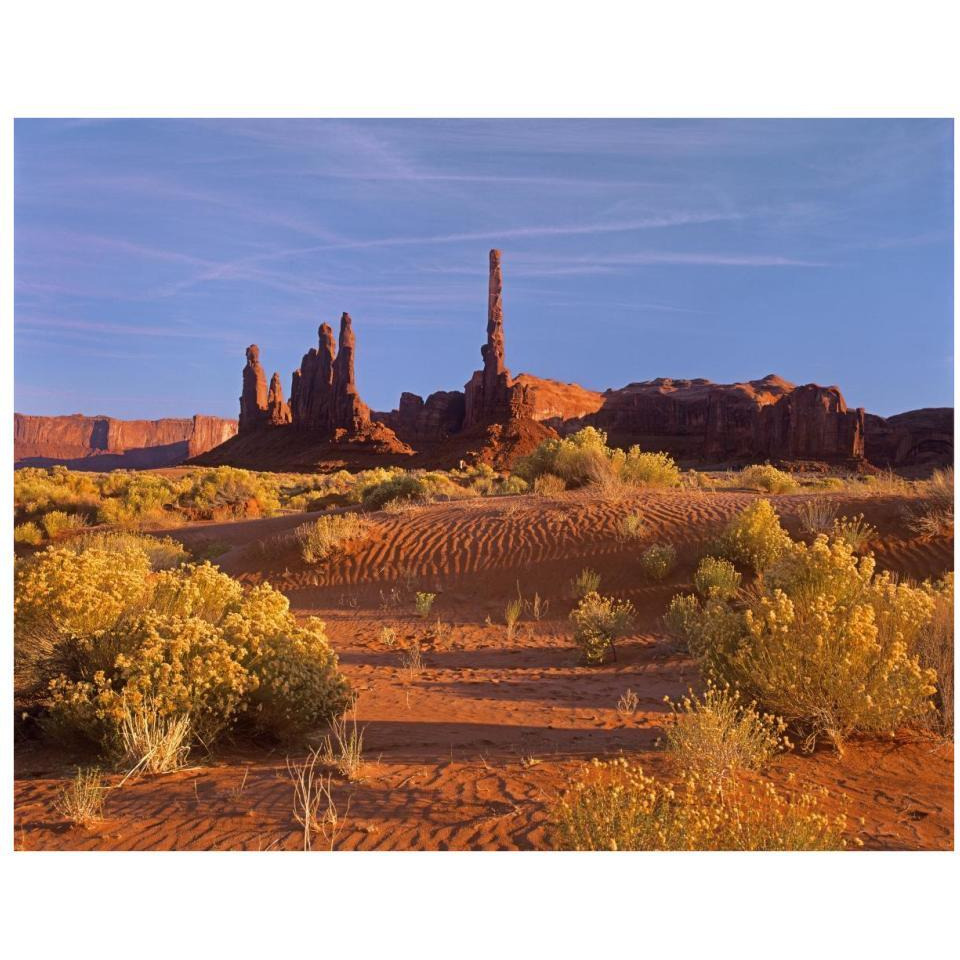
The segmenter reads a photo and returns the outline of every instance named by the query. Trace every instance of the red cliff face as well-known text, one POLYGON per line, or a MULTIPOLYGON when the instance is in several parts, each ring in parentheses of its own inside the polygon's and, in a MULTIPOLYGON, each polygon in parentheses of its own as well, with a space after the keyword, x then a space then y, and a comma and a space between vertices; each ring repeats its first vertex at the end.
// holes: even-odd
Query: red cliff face
POLYGON ((593 425, 606 430, 612 442, 622 446, 636 442, 646 449, 663 449, 682 459, 714 461, 772 459, 842 462, 862 460, 864 453, 864 411, 849 411, 837 387, 824 388, 813 384, 798 387, 772 374, 761 380, 732 384, 716 384, 704 379, 686 380, 656 379, 605 392, 597 411, 562 424, 562 432, 568 433, 582 426, 593 425))
POLYGON ((237 432, 237 421, 199 415, 189 419, 172 419, 127 421, 104 417, 67 416, 47 417, 14 414, 14 454, 16 466, 64 464, 73 467, 92 470, 108 470, 120 468, 140 469, 176 465, 225 441, 237 432))
POLYGON ((924 408, 884 418, 867 414, 865 420, 865 454, 870 463, 886 467, 915 466, 948 466, 953 463, 953 432, 954 412, 952 408, 924 408))

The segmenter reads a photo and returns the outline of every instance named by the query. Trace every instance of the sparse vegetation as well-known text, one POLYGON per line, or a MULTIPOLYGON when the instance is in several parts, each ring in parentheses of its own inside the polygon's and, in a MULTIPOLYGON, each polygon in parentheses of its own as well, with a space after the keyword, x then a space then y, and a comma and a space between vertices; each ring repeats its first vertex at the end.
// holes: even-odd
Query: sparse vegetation
POLYGON ((429 616, 436 598, 436 594, 428 592, 417 592, 415 596, 415 610, 420 617, 425 619, 429 616))
POLYGON ((802 529, 811 536, 831 531, 837 515, 838 508, 836 502, 822 497, 816 497, 805 501, 800 505, 799 513, 802 529))
POLYGON ((725 788, 688 772, 677 786, 670 786, 644 774, 642 768, 622 759, 604 763, 595 761, 551 809, 552 845, 560 850, 833 850, 845 847, 846 816, 829 816, 825 811, 826 790, 779 792, 772 783, 737 782, 725 788))
POLYGON ((580 572, 570 583, 570 594, 572 599, 577 600, 581 600, 589 594, 597 592, 599 590, 601 579, 599 573, 589 568, 584 568, 580 572))
POLYGON ((642 539, 646 533, 646 525, 641 515, 636 510, 624 516, 619 522, 617 528, 619 537, 625 541, 629 541, 642 539))
POLYGON ((533 493, 542 497, 552 497, 562 493, 566 490, 566 483, 562 478, 551 473, 548 473, 537 476, 533 481, 533 493))
POLYGON ((832 537, 843 541, 848 544, 853 552, 861 552, 871 540, 877 537, 877 530, 865 521, 863 515, 859 514, 853 517, 842 517, 834 521, 831 531, 832 537))
POLYGON ((953 468, 934 471, 930 479, 923 484, 921 495, 923 499, 920 507, 906 510, 908 524, 913 531, 922 536, 953 536, 954 498, 953 468))
POLYGON ((69 822, 85 827, 102 819, 104 802, 108 789, 104 783, 100 768, 79 768, 74 778, 58 792, 55 802, 56 810, 69 822))
POLYGON ((646 577, 657 582, 665 579, 676 565, 677 556, 675 548, 669 544, 653 544, 640 555, 640 564, 641 570, 646 577))
POLYGON ((300 544, 301 556, 306 563, 313 564, 321 562, 343 547, 346 543, 360 539, 368 534, 372 526, 370 521, 355 513, 344 513, 322 516, 307 524, 302 525, 296 529, 296 536, 300 544))
POLYGON ((614 641, 632 630, 635 617, 634 608, 629 601, 620 601, 591 592, 584 597, 570 615, 570 619, 574 626, 574 642, 580 649, 586 662, 590 664, 602 663, 606 656, 608 650, 614 650, 614 641))
POLYGON ((346 713, 338 717, 332 718, 330 722, 330 732, 324 739, 320 752, 325 764, 333 767, 343 776, 349 780, 361 779, 364 765, 363 756, 363 728, 358 729, 356 713, 354 709, 352 722, 348 722, 346 713))
POLYGON ((665 747, 680 770, 691 772, 715 784, 723 785, 730 776, 745 770, 762 770, 780 750, 789 749, 790 743, 784 735, 785 723, 780 719, 758 712, 754 703, 744 704, 738 691, 709 684, 701 697, 691 692, 678 703, 668 700, 672 713, 672 722, 665 727, 665 747))
POLYGON ((934 608, 930 619, 921 630, 917 639, 916 650, 921 666, 934 671, 937 677, 937 689, 934 699, 935 712, 922 710, 919 719, 922 724, 930 727, 946 738, 952 739, 954 735, 954 606, 953 573, 951 572, 941 580, 925 587, 934 602, 934 608))
POLYGON ((639 707, 639 696, 629 688, 621 696, 618 700, 617 705, 617 711, 619 716, 624 720, 632 718, 636 715, 639 707))
POLYGON ((524 604, 522 597, 519 596, 508 601, 505 607, 504 618, 507 629, 507 638, 508 642, 513 641, 516 626, 522 613, 524 604))

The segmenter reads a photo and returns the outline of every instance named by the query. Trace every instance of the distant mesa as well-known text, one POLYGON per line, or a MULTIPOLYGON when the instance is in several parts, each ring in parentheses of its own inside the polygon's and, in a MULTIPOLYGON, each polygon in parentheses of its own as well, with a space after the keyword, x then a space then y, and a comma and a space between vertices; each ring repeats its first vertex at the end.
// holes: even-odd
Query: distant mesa
POLYGON ((502 255, 498 249, 489 251, 486 338, 480 349, 482 364, 459 390, 438 390, 425 398, 403 391, 396 410, 373 412, 361 399, 356 383, 357 339, 349 313, 341 314, 338 339, 328 323, 319 325, 317 346, 306 351, 293 375, 288 403, 276 371, 268 383, 257 344, 246 348, 238 423, 196 416, 193 421, 139 421, 129 424, 104 418, 30 418, 17 416, 17 458, 51 456, 107 464, 102 455, 111 452, 148 467, 186 460, 199 465, 229 465, 253 469, 305 471, 396 465, 439 469, 483 462, 504 469, 548 438, 567 435, 589 425, 606 431, 611 444, 666 451, 681 462, 720 465, 754 461, 816 462, 852 466, 908 466, 952 463, 952 408, 921 409, 885 419, 848 407, 838 386, 796 385, 772 374, 758 380, 720 385, 705 379, 655 379, 598 392, 521 372, 515 379, 506 364, 502 255))
POLYGON ((102 471, 118 469, 149 469, 176 465, 218 446, 237 433, 237 421, 202 415, 181 419, 139 420, 121 420, 104 416, 89 417, 78 414, 67 416, 33 416, 14 413, 14 467, 63 465, 75 469, 102 471))

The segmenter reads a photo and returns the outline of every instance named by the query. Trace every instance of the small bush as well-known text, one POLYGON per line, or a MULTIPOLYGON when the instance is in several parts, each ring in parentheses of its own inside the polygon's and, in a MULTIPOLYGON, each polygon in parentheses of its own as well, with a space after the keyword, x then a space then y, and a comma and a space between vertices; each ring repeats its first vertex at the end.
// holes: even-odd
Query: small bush
POLYGON ((817 497, 805 501, 800 505, 799 514, 802 528, 807 533, 812 536, 822 533, 828 533, 833 527, 837 513, 837 504, 833 501, 821 497, 817 497))
POLYGON ((758 500, 747 507, 732 520, 721 535, 716 546, 721 556, 734 562, 748 565, 758 572, 762 572, 778 559, 791 542, 789 537, 780 524, 779 518, 770 502, 766 500, 758 500))
POLYGON ((854 517, 842 517, 834 521, 831 532, 832 538, 841 540, 850 546, 851 550, 858 552, 862 551, 867 544, 877 536, 877 530, 869 524, 864 521, 863 515, 859 514, 854 517))
POLYGON ((646 533, 646 525, 642 517, 638 512, 634 511, 621 518, 617 527, 619 538, 626 541, 642 539, 646 533))
POLYGON ((548 473, 537 476, 533 483, 533 493, 542 497, 553 497, 563 493, 566 489, 566 483, 561 477, 548 473))
POLYGON ((571 613, 570 618, 574 626, 574 641, 581 650, 585 661, 591 664, 602 663, 608 650, 613 648, 614 641, 631 630, 635 619, 635 611, 630 601, 620 602, 612 598, 602 597, 596 591, 586 595, 571 613))
POLYGON ((740 587, 741 581, 741 576, 730 561, 708 556, 701 560, 694 575, 693 584, 696 591, 704 599, 714 597, 721 599, 728 599, 736 595, 740 587))
POLYGON ((743 469, 739 475, 739 485, 749 488, 761 490, 775 494, 793 492, 800 488, 798 482, 790 475, 770 465, 752 465, 743 469))
POLYGON ((415 598, 415 609, 418 615, 424 619, 429 616, 436 598, 436 594, 428 592, 417 592, 415 598))
POLYGON ((362 493, 362 501, 364 509, 372 511, 381 509, 390 502, 401 501, 411 503, 422 503, 427 502, 429 497, 426 484, 419 478, 409 474, 402 474, 365 488, 362 493))
POLYGON ((783 721, 757 711, 754 704, 742 704, 739 692, 709 684, 702 698, 691 692, 677 704, 667 699, 672 712, 672 722, 665 727, 665 748, 681 770, 695 773, 713 783, 722 783, 732 774, 745 770, 762 770, 781 750, 789 748, 789 742, 784 735, 785 725, 783 721))
POLYGON ((845 815, 830 817, 825 811, 826 790, 788 794, 779 792, 772 784, 737 783, 726 789, 689 773, 674 788, 645 775, 641 768, 622 759, 606 763, 595 761, 550 810, 551 841, 555 850, 832 850, 844 848, 845 815))
POLYGON ((906 511, 907 521, 912 530, 922 536, 953 536, 954 499, 953 469, 935 470, 930 479, 921 486, 922 505, 918 508, 906 511))
POLYGON ((640 557, 640 567, 645 576, 654 581, 660 581, 666 578, 675 566, 677 558, 676 550, 672 545, 655 544, 646 549, 640 557))
POLYGON ((102 819, 104 802, 108 788, 104 783, 99 768, 78 768, 76 776, 64 787, 59 792, 55 801, 56 810, 67 820, 78 825, 87 826, 102 819))
POLYGON ((20 544, 37 546, 43 542, 43 534, 37 525, 31 521, 14 526, 14 540, 15 544, 20 544))
POLYGON ((308 564, 320 563, 349 542, 360 538, 367 534, 371 526, 370 522, 355 513, 345 513, 323 516, 296 529, 295 534, 300 544, 302 558, 308 564))
POLYGON ((669 635, 683 644, 689 652, 697 651, 697 644, 696 639, 698 635, 702 616, 700 603, 697 597, 689 594, 674 596, 662 618, 664 627, 669 635))
POLYGON ((583 568, 577 576, 570 581, 570 594, 572 599, 576 600, 580 600, 589 594, 599 591, 601 579, 599 573, 589 568, 583 568))
POLYGON ((627 452, 620 465, 619 476, 624 483, 641 487, 676 487, 680 485, 681 473, 675 462, 668 454, 661 452, 642 452, 638 446, 633 446, 627 452))
POLYGON ((70 514, 57 510, 43 515, 42 522, 46 535, 51 539, 56 539, 62 536, 74 534, 88 526, 86 515, 70 514))

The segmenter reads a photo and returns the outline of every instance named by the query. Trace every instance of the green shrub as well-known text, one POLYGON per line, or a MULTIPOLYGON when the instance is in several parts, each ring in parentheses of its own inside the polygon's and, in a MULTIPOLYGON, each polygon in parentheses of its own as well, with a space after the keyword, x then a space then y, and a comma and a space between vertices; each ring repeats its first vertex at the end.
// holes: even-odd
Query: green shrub
POLYGON ((716 597, 720 599, 728 599, 736 595, 740 587, 741 581, 741 576, 730 561, 708 556, 701 560, 694 575, 693 584, 696 591, 702 598, 716 597))
POLYGON ((677 558, 676 550, 672 545, 654 544, 647 548, 640 557, 640 567, 645 576, 654 581, 660 581, 666 578, 675 566, 677 558))
POLYGON ((14 526, 14 540, 15 544, 38 545, 42 543, 44 538, 42 532, 36 524, 28 521, 28 522, 14 526))
POLYGON ((295 533, 300 544, 302 560, 310 564, 321 562, 347 543, 365 536, 371 528, 370 522, 354 513, 324 515, 311 522, 298 527, 295 533))
POLYGON ((409 474, 403 474, 364 488, 362 495, 362 501, 364 509, 372 511, 381 509, 388 503, 396 501, 415 502, 427 502, 429 498, 427 486, 420 478, 409 474))
POLYGON ((635 611, 630 601, 620 602, 593 592, 586 595, 571 613, 570 618, 574 626, 574 642, 581 650, 585 661, 590 664, 601 663, 604 659, 608 650, 613 648, 614 641, 631 630, 635 619, 635 611))
POLYGON ((752 465, 744 468, 739 475, 739 484, 744 487, 762 490, 773 494, 793 492, 800 488, 798 482, 790 475, 770 465, 752 465))
POLYGON ((700 602, 696 596, 689 594, 677 594, 671 601, 662 619, 665 630, 672 637, 682 642, 689 652, 694 652, 697 648, 697 638, 699 634, 701 615, 700 602))
POLYGON ((644 774, 642 768, 622 759, 606 763, 595 761, 550 810, 551 842, 556 850, 831 850, 844 848, 845 815, 831 817, 825 812, 827 795, 824 789, 781 794, 772 783, 736 783, 725 788, 688 773, 677 786, 663 784, 644 774))
POLYGON ((819 736, 828 736, 839 750, 849 734, 890 732, 904 721, 931 711, 935 674, 921 666, 915 652, 921 634, 934 616, 933 587, 918 588, 899 583, 888 573, 876 574, 873 556, 857 558, 846 541, 821 536, 810 546, 794 543, 739 606, 715 599, 704 604, 695 630, 697 650, 710 676, 741 690, 768 712, 780 716, 805 737, 810 748, 819 736))
POLYGON ((762 572, 778 559, 791 542, 789 537, 780 524, 779 518, 770 502, 766 500, 758 500, 747 507, 732 520, 721 535, 716 546, 721 556, 734 562, 748 565, 758 572, 762 572))

